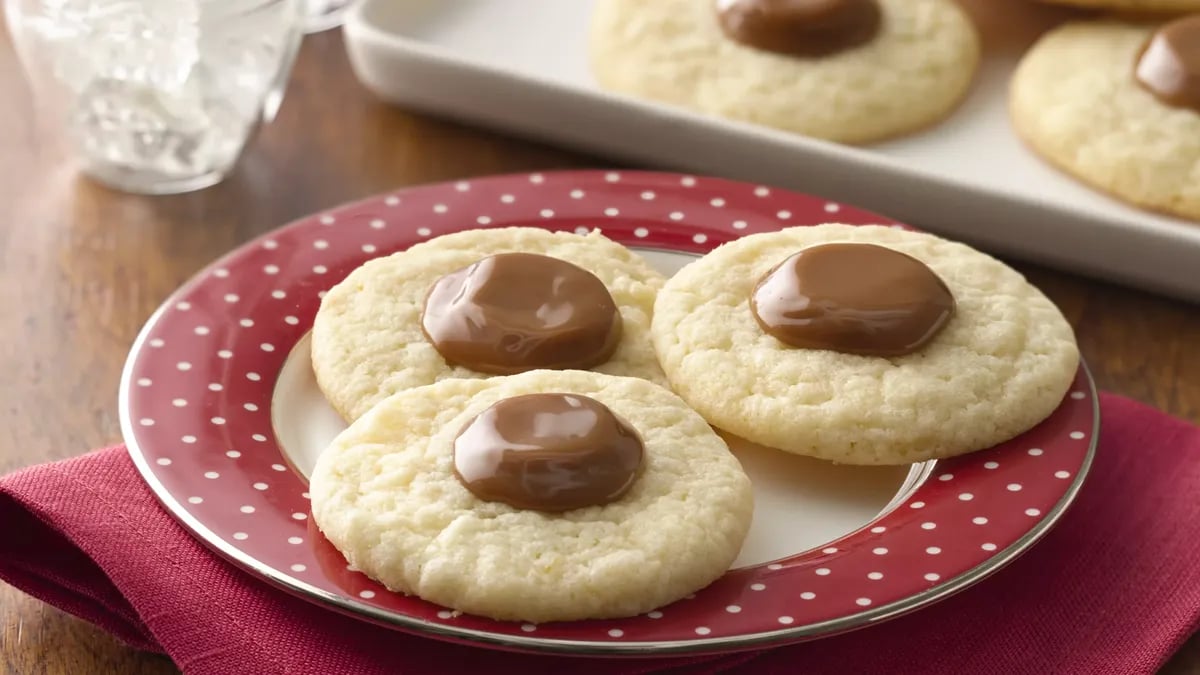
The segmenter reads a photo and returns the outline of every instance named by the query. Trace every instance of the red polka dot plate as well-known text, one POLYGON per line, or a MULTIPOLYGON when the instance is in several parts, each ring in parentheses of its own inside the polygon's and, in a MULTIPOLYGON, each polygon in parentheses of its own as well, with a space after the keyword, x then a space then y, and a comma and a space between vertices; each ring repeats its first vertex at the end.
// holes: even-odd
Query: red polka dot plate
POLYGON ((121 387, 121 418, 126 441, 138 469, 169 511, 189 530, 229 560, 287 591, 366 620, 444 639, 515 649, 591 653, 667 654, 729 651, 816 638, 888 619, 936 601, 989 575, 1032 545, 1057 521, 1082 485, 1094 453, 1098 416, 1094 388, 1083 366, 1059 408, 1039 426, 1000 446, 955 459, 891 468, 844 467, 745 445, 734 448, 755 485, 756 509, 753 528, 732 571, 695 595, 635 618, 531 625, 466 616, 384 588, 351 569, 309 521, 305 478, 318 453, 345 426, 316 389, 308 358, 308 332, 322 292, 363 262, 444 233, 470 228, 524 225, 559 230, 601 229, 608 237, 639 250, 668 274, 695 256, 744 234, 833 221, 858 224, 894 222, 856 208, 762 186, 666 173, 585 171, 504 176, 411 188, 310 216, 249 243, 206 268, 165 302, 145 326, 128 359, 121 387))

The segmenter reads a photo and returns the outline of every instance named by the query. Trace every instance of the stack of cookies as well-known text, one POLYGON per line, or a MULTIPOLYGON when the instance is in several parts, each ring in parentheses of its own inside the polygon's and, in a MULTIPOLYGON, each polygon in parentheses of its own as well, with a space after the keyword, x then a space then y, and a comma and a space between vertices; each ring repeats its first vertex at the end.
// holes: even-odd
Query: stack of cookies
MULTIPOLYGON (((866 144, 932 127, 951 114, 971 86, 982 58, 980 32, 998 31, 1001 15, 1010 15, 1014 24, 1039 12, 1034 0, 599 0, 591 25, 590 60, 597 82, 607 89, 713 115, 842 143, 866 144)), ((1085 183, 1140 207, 1200 220, 1200 0, 1040 0, 1079 8, 1076 16, 1068 15, 1026 52, 1011 82, 1009 105, 1014 128, 1036 154, 1085 183)))
POLYGON ((314 322, 312 359, 319 386, 350 425, 322 455, 310 480, 314 521, 353 566, 389 588, 458 610, 497 619, 539 622, 632 616, 671 603, 712 583, 733 564, 749 529, 753 508, 752 484, 720 434, 737 436, 786 452, 850 464, 904 464, 985 449, 1030 429, 1057 408, 1079 365, 1072 329, 1053 304, 1009 267, 964 245, 890 227, 829 224, 748 236, 715 249, 667 280, 632 251, 602 236, 512 227, 449 234, 363 265, 327 293, 314 322))

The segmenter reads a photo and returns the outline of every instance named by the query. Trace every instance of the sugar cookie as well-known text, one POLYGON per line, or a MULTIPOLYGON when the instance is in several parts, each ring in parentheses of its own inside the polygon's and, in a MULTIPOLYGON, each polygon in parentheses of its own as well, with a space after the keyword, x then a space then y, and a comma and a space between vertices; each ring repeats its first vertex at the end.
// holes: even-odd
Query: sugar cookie
POLYGON ((645 380, 581 371, 542 371, 485 379, 454 379, 396 393, 354 422, 318 460, 311 479, 312 513, 319 528, 356 568, 390 588, 461 611, 499 619, 536 622, 632 616, 678 600, 718 579, 734 561, 750 526, 753 503, 752 487, 736 458, 702 418, 670 391, 645 380), (569 392, 599 401, 638 432, 645 450, 639 474, 619 500, 557 513, 523 509, 477 497, 456 476, 456 437, 472 420, 498 402, 541 392, 569 392))
MULTIPOLYGON (((934 236, 885 227, 830 224, 751 235, 724 245, 683 269, 666 283, 656 302, 652 333, 661 364, 674 390, 715 426, 751 441, 790 452, 848 464, 901 464, 959 454, 996 445, 1036 425, 1058 406, 1078 367, 1078 352, 1071 328, 1057 308, 1018 273, 984 253, 934 236), (881 356, 793 346, 764 331, 750 305, 759 280, 792 253, 830 242, 860 242, 888 248, 921 261, 944 282, 955 302, 953 313, 926 345, 907 355, 881 356)), ((931 313, 929 323, 941 320, 931 313)))
POLYGON ((730 38, 722 29, 714 0, 599 0, 593 17, 590 36, 590 63, 596 79, 607 89, 724 117, 845 143, 866 143, 911 132, 938 122, 961 101, 973 78, 979 61, 980 43, 973 24, 953 0, 877 0, 881 16, 875 37, 840 51, 817 56, 797 56, 754 48, 730 38))
MULTIPOLYGON (((439 237, 394 254, 370 261, 355 270, 327 293, 315 318, 312 334, 312 362, 317 381, 332 406, 345 418, 351 421, 391 393, 449 378, 481 377, 501 371, 482 371, 448 362, 426 331, 423 315, 431 288, 449 274, 490 256, 515 252, 549 256, 592 273, 608 290, 619 314, 620 332, 613 354, 590 369, 611 374, 642 377, 662 382, 662 376, 649 337, 649 324, 655 295, 665 279, 637 254, 595 232, 583 235, 532 228, 513 227, 464 231, 439 237)), ((568 349, 578 348, 578 340, 565 344, 568 349)))

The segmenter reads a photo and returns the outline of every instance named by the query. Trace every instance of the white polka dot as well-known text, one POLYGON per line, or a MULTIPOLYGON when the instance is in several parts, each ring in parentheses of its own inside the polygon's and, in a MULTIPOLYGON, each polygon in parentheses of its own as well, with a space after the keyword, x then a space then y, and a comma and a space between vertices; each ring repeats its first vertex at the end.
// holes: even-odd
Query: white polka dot
POLYGON ((615 182, 619 182, 620 178, 619 174, 615 172, 608 172, 605 176, 605 181, 611 183, 615 182))
POLYGON ((515 202, 515 197, 511 194, 503 194, 500 198, 501 202, 509 204, 515 202))
POLYGON ((1022 485, 1017 483, 1011 483, 1006 486, 1007 490, 1011 492, 1017 492, 1022 489, 1022 485))
POLYGON ((531 183, 540 184, 544 182, 544 176, 538 173, 534 173, 529 176, 529 180, 531 183))
POLYGON ((780 219, 785 220, 791 218, 792 214, 789 210, 779 210, 776 215, 780 219))
POLYGON ((987 518, 982 516, 977 516, 972 519, 973 523, 977 525, 984 525, 989 522, 987 518))
POLYGON ((272 470, 279 472, 283 472, 287 470, 286 466, 277 463, 271 465, 272 470))
POLYGON ((773 571, 782 569, 784 565, 777 563, 772 563, 767 566, 768 571, 769 570, 773 570, 773 571))
POLYGON ((684 213, 677 211, 669 213, 668 218, 673 221, 680 221, 684 219, 684 213))
POLYGON ((634 235, 639 238, 643 238, 647 237, 649 233, 648 229, 643 227, 639 227, 634 230, 634 235))
POLYGON ((770 192, 769 188, 763 186, 759 186, 754 189, 754 194, 758 197, 764 197, 769 196, 770 192))
POLYGON ((1076 400, 1080 400, 1086 397, 1085 392, 1079 391, 1075 391, 1070 394, 1070 398, 1076 400))
POLYGON ((218 268, 213 271, 213 276, 220 278, 225 278, 229 276, 229 271, 224 268, 218 268))
POLYGON ((838 549, 835 547, 827 547, 823 549, 822 548, 822 553, 829 554, 833 554, 838 552, 838 549))
POLYGON ((225 418, 219 416, 215 416, 210 419, 211 423, 215 425, 224 425, 226 422, 225 418))
POLYGON ((138 386, 146 387, 151 386, 152 380, 148 378, 139 378, 136 382, 138 386))
POLYGON ((236 459, 241 457, 241 453, 236 450, 230 450, 225 453, 227 457, 232 459, 236 459))
POLYGON ((311 270, 316 274, 325 274, 328 270, 326 266, 322 265, 315 265, 311 270))
POLYGON ((295 520, 303 521, 307 519, 307 514, 300 512, 295 512, 290 516, 295 520))
POLYGON ((924 508, 925 504, 923 501, 916 501, 909 504, 910 508, 915 509, 919 509, 924 508))
POLYGON ((176 398, 172 400, 172 405, 176 407, 186 407, 187 403, 185 399, 180 398, 176 398))
POLYGON ((286 292, 282 290, 277 289, 272 291, 271 296, 276 299, 282 299, 286 297, 286 292))
POLYGON ((223 386, 219 383, 211 383, 207 385, 208 389, 215 392, 223 390, 223 386))
POLYGON ((759 583, 754 583, 749 586, 750 590, 756 591, 760 591, 765 590, 766 587, 765 584, 759 583))
POLYGON ((590 231, 587 226, 579 226, 574 229, 576 234, 583 235, 587 235, 590 231))
POLYGON ((660 611, 655 610, 647 613, 646 617, 653 619, 660 619, 664 614, 660 611))
POLYGON ((194 435, 185 435, 181 437, 181 441, 186 444, 192 444, 196 443, 197 439, 194 435))
POLYGON ((550 218, 555 215, 553 210, 549 209, 543 209, 538 213, 544 218, 550 218))
POLYGON ((373 229, 382 229, 386 226, 386 222, 381 219, 374 219, 369 222, 369 226, 373 229))
POLYGON ((840 211, 840 205, 836 203, 830 202, 825 204, 824 209, 827 212, 832 213, 840 211))
POLYGON ((447 213, 448 209, 447 205, 440 203, 434 205, 432 210, 436 213, 441 214, 447 213))
POLYGON ((275 249, 278 247, 278 243, 274 240, 268 240, 264 241, 262 245, 266 249, 275 249))
MULTIPOLYGON (((536 625, 525 623, 527 624, 522 624, 521 629, 524 632, 533 632, 537 629, 536 625)), ((445 612, 447 616, 441 618, 450 618, 451 612, 445 612)), ((439 612, 439 617, 441 616, 442 612, 439 612)))
POLYGON ((198 504, 203 503, 203 498, 196 496, 187 497, 187 501, 192 504, 198 504))
POLYGON ((958 499, 961 501, 968 501, 972 500, 975 496, 971 493, 965 492, 958 495, 958 499))
POLYGON ((160 348, 166 343, 160 338, 153 338, 148 341, 149 346, 156 348, 160 348))
POLYGON ((696 179, 691 176, 685 176, 680 179, 681 186, 682 185, 685 187, 694 187, 696 183, 696 179))
POLYGON ((983 464, 985 469, 993 470, 999 467, 998 462, 992 461, 988 461, 983 464))
POLYGON ((455 184, 456 191, 463 192, 469 191, 470 187, 469 183, 464 181, 460 181, 455 184))
POLYGON ((925 552, 930 555, 937 555, 941 553, 942 549, 936 546, 933 546, 926 548, 925 552))
POLYGON ((291 565, 291 570, 295 572, 303 572, 307 569, 305 565, 299 563, 291 565))
POLYGON ((1080 431, 1074 431, 1069 434, 1071 439, 1079 440, 1085 438, 1084 432, 1080 431))
POLYGON ((807 591, 800 593, 799 597, 804 600, 811 600, 816 597, 815 593, 807 591))
POLYGON ((740 613, 743 609, 738 605, 730 605, 725 608, 725 612, 733 614, 740 613))
POLYGON ((328 249, 329 245, 328 241, 320 239, 313 241, 313 247, 317 249, 322 250, 328 249))
POLYGON ((883 526, 875 526, 870 529, 870 533, 876 533, 876 534, 884 532, 887 528, 883 526))
POLYGON ((940 580, 940 575, 935 573, 928 573, 923 576, 927 581, 934 582, 940 580))
POLYGON ((259 408, 255 403, 248 402, 243 405, 244 409, 248 411, 253 412, 257 411, 259 408))
POLYGON ((711 629, 707 627, 703 626, 698 626, 700 627, 695 628, 695 633, 699 635, 707 635, 711 633, 711 629))
POLYGON ((855 601, 858 606, 867 606, 871 605, 872 601, 868 598, 859 598, 855 601))
POLYGON ((229 293, 224 295, 224 301, 228 303, 235 303, 239 300, 239 296, 233 293, 229 293))
POLYGON ((248 505, 242 505, 239 510, 245 514, 251 514, 255 512, 255 507, 248 505))
POLYGON ((790 616, 784 615, 778 617, 777 621, 781 624, 785 625, 789 625, 794 622, 794 618, 790 616))
POLYGON ((1071 474, 1067 471, 1055 471, 1054 476, 1059 479, 1065 479, 1069 478, 1071 474))
POLYGON ((925 530, 932 530, 936 528, 936 524, 932 522, 923 522, 920 527, 925 530))
POLYGON ((376 595, 374 591, 370 590, 364 590, 359 592, 359 597, 363 599, 373 599, 376 595))
POLYGON ((214 471, 208 471, 203 474, 206 479, 215 479, 219 478, 220 474, 214 471))
POLYGON ((656 199, 656 194, 652 191, 643 191, 640 195, 641 199, 648 201, 656 199))
POLYGON ((248 534, 243 532, 233 532, 232 537, 236 540, 244 540, 248 539, 248 534))
POLYGON ((196 335, 203 336, 210 334, 210 329, 205 326, 198 326, 194 328, 194 332, 196 335))
POLYGON ((949 473, 944 473, 939 476, 939 480, 945 482, 953 479, 953 474, 949 473))
POLYGON ((426 237, 430 236, 432 232, 430 228, 426 227, 420 227, 415 231, 419 236, 426 237))
POLYGON ((482 215, 476 218, 476 222, 481 225, 489 225, 492 221, 490 217, 485 215, 482 215))
POLYGON ((746 221, 742 220, 737 220, 732 223, 732 228, 740 230, 745 229, 748 225, 746 221))
POLYGON ((701 233, 699 233, 694 235, 692 239, 695 243, 700 244, 706 243, 708 239, 706 235, 701 233))
POLYGON ((874 580, 878 580, 882 579, 884 575, 879 572, 871 572, 867 574, 868 579, 874 580))
POLYGON ((321 215, 320 220, 321 224, 329 225, 335 223, 335 218, 331 215, 321 215))
POLYGON ((717 198, 713 198, 710 202, 711 205, 718 208, 723 207, 726 203, 724 199, 719 197, 717 198))
POLYGON ((1030 508, 1025 510, 1025 515, 1032 517, 1036 517, 1041 515, 1041 510, 1034 508, 1030 508))
POLYGON ((604 209, 604 215, 611 217, 615 217, 615 216, 619 215, 619 210, 613 207, 609 207, 604 209))
MULTIPOLYGON (((441 619, 449 619, 453 617, 453 612, 448 610, 441 610, 437 612, 437 617, 441 619)), ((525 625, 530 625, 529 623, 525 625)))
POLYGON ((623 630, 614 628, 608 631, 608 635, 614 638, 621 638, 624 634, 623 630))
POLYGON ((231 358, 233 354, 230 350, 223 349, 217 351, 217 356, 222 359, 227 359, 231 358))
POLYGON ((998 547, 993 543, 985 543, 981 545, 981 549, 988 551, 995 551, 998 547))
POLYGON ((267 343, 260 344, 260 349, 265 352, 273 352, 275 349, 274 345, 267 343))
POLYGON ((255 489, 259 491, 264 491, 268 489, 268 484, 261 482, 256 482, 251 486, 255 489))
POLYGON ((826 576, 830 574, 831 570, 827 568, 817 568, 814 573, 819 576, 826 576))
POLYGON ((877 547, 871 551, 876 555, 885 555, 888 553, 888 549, 884 547, 877 547))
POLYGON ((167 466, 171 465, 172 461, 171 459, 163 457, 156 460, 156 463, 161 466, 167 466))
POLYGON ((1032 448, 1027 451, 1027 453, 1032 456, 1040 456, 1044 454, 1043 450, 1039 448, 1032 448))
POLYGON ((585 195, 584 191, 579 189, 574 189, 570 191, 569 196, 574 199, 582 199, 585 195))
POLYGON ((253 327, 254 323, 253 319, 248 318, 244 318, 239 320, 239 324, 243 327, 253 327))
POLYGON ((176 368, 181 371, 187 371, 191 369, 191 364, 185 361, 181 361, 176 364, 176 368))
POLYGON ((254 381, 260 381, 262 376, 255 372, 248 372, 246 375, 247 379, 254 381))
POLYGON ((258 442, 264 442, 267 440, 265 435, 260 434, 252 434, 251 438, 258 442))

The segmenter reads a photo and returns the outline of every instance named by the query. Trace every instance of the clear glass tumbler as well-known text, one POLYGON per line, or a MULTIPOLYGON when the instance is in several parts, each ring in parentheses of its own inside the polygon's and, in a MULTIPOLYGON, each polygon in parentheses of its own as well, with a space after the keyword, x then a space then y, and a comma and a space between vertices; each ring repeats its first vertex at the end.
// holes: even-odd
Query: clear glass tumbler
POLYGON ((145 194, 167 194, 194 190, 217 183, 229 172, 259 125, 275 116, 304 28, 306 0, 4 0, 9 28, 40 107, 57 118, 84 173, 119 190, 145 194))

